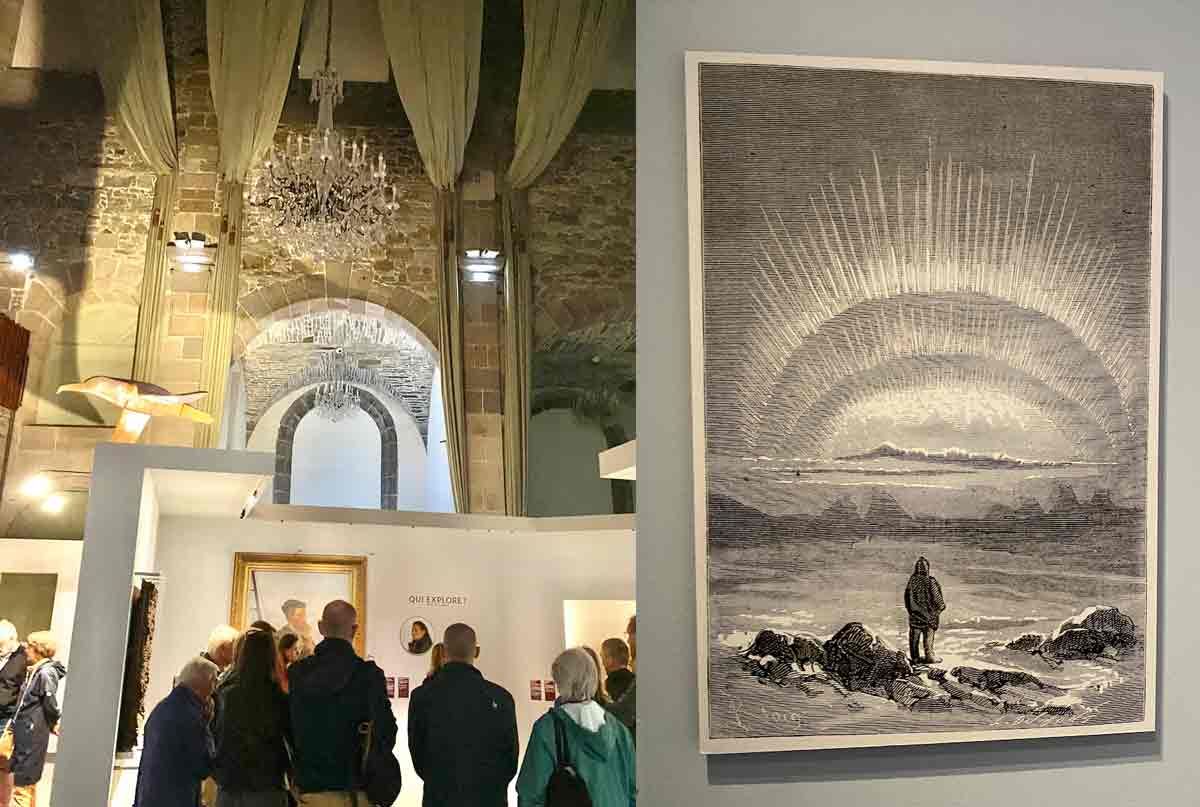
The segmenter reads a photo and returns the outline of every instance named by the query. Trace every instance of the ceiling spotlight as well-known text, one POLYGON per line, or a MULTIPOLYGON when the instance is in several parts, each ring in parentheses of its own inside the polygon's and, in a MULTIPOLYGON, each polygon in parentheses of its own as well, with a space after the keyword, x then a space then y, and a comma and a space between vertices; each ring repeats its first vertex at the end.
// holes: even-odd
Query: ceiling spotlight
POLYGON ((20 271, 30 271, 34 265, 34 260, 30 254, 23 252, 18 252, 10 255, 10 262, 13 268, 20 271))
POLYGON ((41 508, 43 512, 54 515, 61 513, 65 509, 67 502, 66 497, 61 494, 53 494, 45 499, 41 504, 41 508))
POLYGON ((496 281, 501 273, 503 267, 499 252, 495 250, 481 249, 465 250, 462 260, 462 267, 469 281, 475 283, 486 283, 496 281))
POLYGON ((28 498, 40 498, 46 496, 52 491, 53 487, 51 480, 46 474, 38 474, 31 477, 24 482, 20 489, 21 494, 28 498))
POLYGON ((168 252, 173 262, 181 272, 201 272, 206 270, 215 263, 216 244, 208 242, 206 234, 198 232, 174 232, 172 240, 168 247, 168 252))

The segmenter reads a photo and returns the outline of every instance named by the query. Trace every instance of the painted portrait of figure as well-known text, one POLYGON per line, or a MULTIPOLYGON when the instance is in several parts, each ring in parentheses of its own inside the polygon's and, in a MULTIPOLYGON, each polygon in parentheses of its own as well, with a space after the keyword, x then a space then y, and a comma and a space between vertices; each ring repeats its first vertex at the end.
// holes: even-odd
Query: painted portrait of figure
POLYGON ((1149 73, 718 54, 688 54, 694 446, 702 749, 712 753, 1007 739, 1154 730, 1162 76, 1149 73))
POLYGON ((240 629, 260 620, 276 626, 279 640, 291 662, 310 656, 321 639, 318 626, 321 613, 330 601, 343 600, 354 604, 358 610, 360 623, 355 645, 361 655, 365 643, 366 559, 351 557, 304 555, 278 555, 238 553, 235 558, 234 586, 232 595, 231 624, 240 629))

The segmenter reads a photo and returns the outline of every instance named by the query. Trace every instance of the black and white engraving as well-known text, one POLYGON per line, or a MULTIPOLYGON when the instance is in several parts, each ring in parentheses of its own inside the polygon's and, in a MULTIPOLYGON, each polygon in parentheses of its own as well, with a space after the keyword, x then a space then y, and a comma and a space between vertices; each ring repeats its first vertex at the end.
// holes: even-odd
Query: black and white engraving
POLYGON ((1160 108, 1158 74, 745 57, 689 54, 692 244, 702 745, 706 751, 782 750, 1153 730, 1156 550, 1160 108))

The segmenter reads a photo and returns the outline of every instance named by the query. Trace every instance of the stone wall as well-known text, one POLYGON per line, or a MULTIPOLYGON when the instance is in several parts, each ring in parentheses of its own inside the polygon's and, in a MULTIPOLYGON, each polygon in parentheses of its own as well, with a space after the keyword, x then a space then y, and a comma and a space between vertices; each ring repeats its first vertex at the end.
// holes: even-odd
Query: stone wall
MULTIPOLYGON (((17 321, 31 332, 29 373, 23 405, 16 414, 4 507, 10 508, 18 481, 44 468, 90 470, 93 447, 111 433, 105 426, 67 426, 38 420, 42 402, 55 379, 47 379, 46 361, 55 342, 76 340, 90 311, 121 320, 105 322, 105 329, 131 336, 136 330, 137 309, 155 177, 125 148, 111 119, 97 113, 99 88, 94 80, 60 84, 79 96, 22 112, 0 111, 0 153, 7 155, 4 181, 0 185, 0 247, 26 250, 36 259, 35 276, 27 283, 18 278, 7 278, 4 302, 17 321)), ((128 361, 132 366, 131 340, 128 361)), ((77 374, 89 374, 85 366, 77 374)))
POLYGON ((501 338, 500 302, 495 284, 464 283, 464 370, 469 464, 468 477, 471 513, 505 513, 505 473, 503 457, 503 398, 501 382, 501 338))
POLYGON ((554 340, 577 332, 603 331, 605 326, 633 321, 635 309, 634 200, 635 143, 633 135, 576 132, 571 135, 529 194, 530 220, 529 248, 532 260, 535 308, 534 339, 538 349, 548 347, 554 340))

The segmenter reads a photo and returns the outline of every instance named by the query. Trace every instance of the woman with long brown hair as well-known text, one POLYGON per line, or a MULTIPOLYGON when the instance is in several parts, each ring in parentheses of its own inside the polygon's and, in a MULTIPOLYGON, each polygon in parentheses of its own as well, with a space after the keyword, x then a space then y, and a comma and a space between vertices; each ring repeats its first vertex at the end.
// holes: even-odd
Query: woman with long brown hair
POLYGON ((291 729, 288 699, 278 679, 278 652, 273 633, 252 628, 244 636, 233 668, 220 685, 216 694, 218 705, 214 731, 217 752, 213 774, 219 786, 217 806, 251 804, 267 807, 287 807, 286 777, 289 767, 287 744, 291 742, 291 729))

